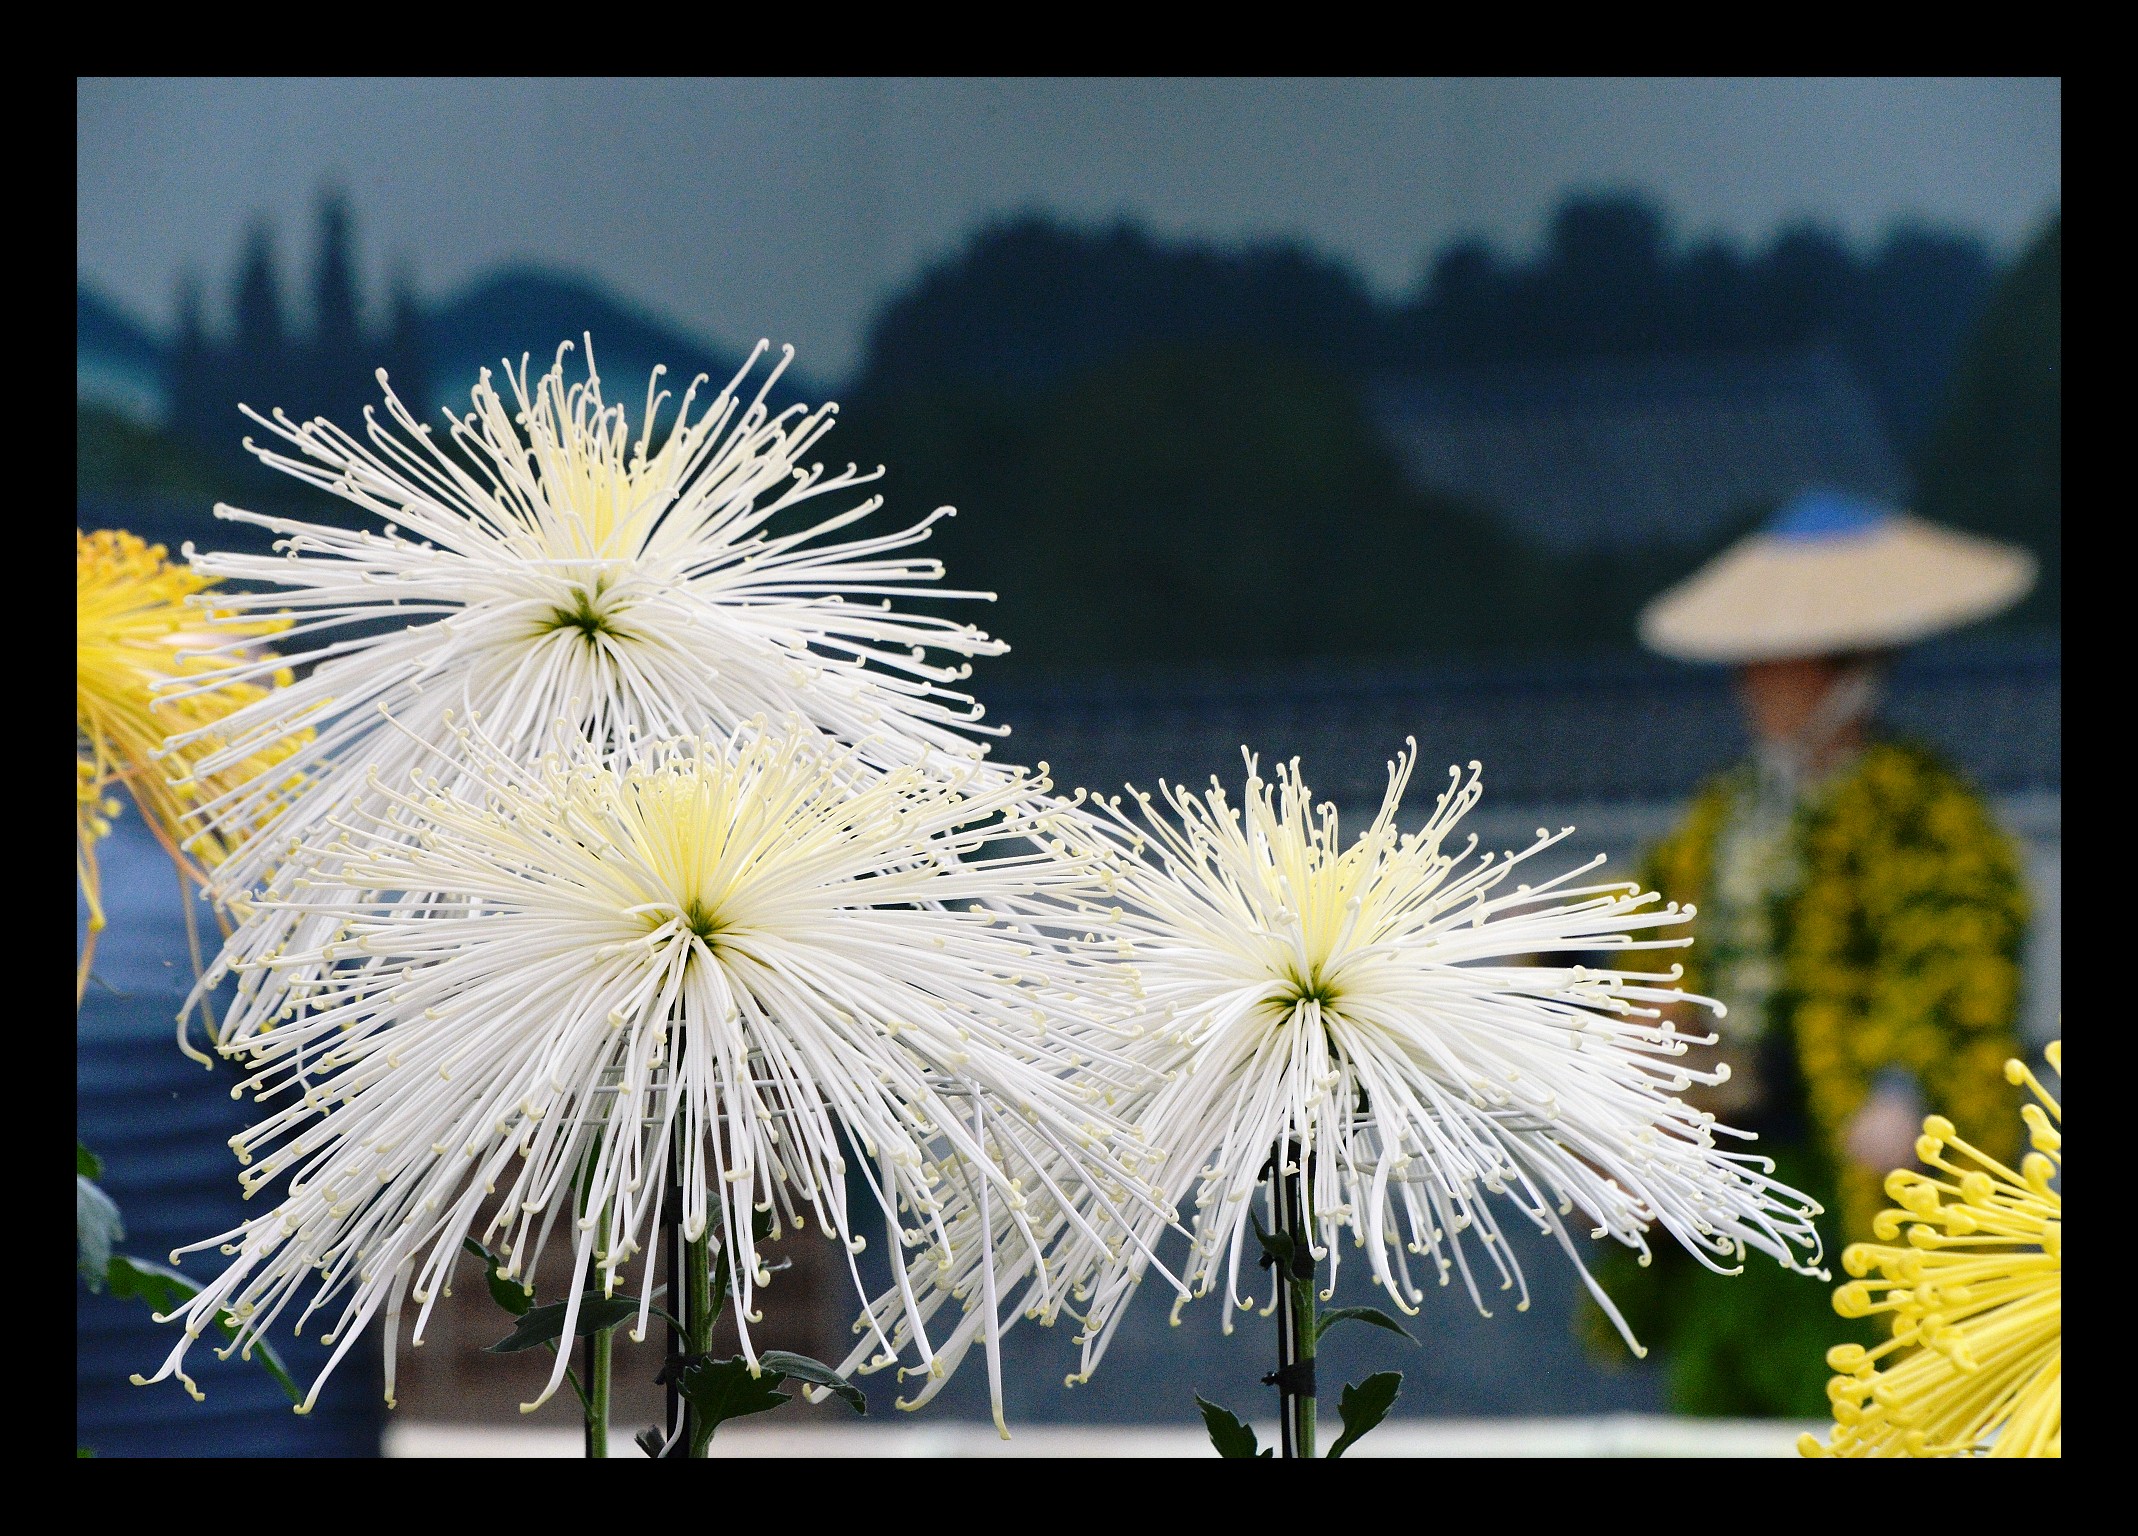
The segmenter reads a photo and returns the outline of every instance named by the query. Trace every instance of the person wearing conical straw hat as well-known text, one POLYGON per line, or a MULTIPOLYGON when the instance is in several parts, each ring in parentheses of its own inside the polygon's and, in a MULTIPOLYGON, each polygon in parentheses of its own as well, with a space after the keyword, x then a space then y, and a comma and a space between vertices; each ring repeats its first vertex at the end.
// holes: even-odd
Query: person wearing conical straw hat
MULTIPOLYGON (((1822 1200, 1830 1264, 1848 1242, 1869 1239, 1887 1171, 1909 1165, 1925 1106, 1936 1105, 1993 1154, 2017 1155, 2006 1126, 2018 1123, 2001 1063, 2018 1052, 2020 957, 2027 915, 2018 852, 1977 793, 1923 746, 1879 738, 1871 724, 1885 662, 1899 648, 2006 610, 2032 587, 2033 557, 1850 495, 1813 491, 1790 502, 1765 526, 1653 601, 1639 619, 1642 642, 1668 657, 1731 667, 1754 744, 1752 758, 1704 785, 1677 829, 1647 853, 1642 886, 1697 907, 1685 986, 1726 1004, 1712 1049, 1732 1072, 1702 1103, 1725 1122, 1759 1133, 1750 1150, 1775 1158, 1782 1178, 1822 1200)), ((1756 1265, 1725 1279, 1661 1254, 1647 1271, 1616 1263, 1605 1284, 1667 1366, 1673 1407, 1700 1414, 1824 1416, 1830 1345, 1874 1340, 1834 1314, 1828 1286, 1756 1265)))

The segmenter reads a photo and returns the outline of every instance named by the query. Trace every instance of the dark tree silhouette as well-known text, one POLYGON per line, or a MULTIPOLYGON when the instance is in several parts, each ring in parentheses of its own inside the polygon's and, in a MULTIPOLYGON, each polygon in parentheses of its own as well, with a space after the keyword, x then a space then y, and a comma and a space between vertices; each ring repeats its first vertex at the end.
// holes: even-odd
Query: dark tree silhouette
POLYGON ((419 418, 426 414, 426 403, 430 398, 430 382, 424 339, 424 317, 405 264, 399 264, 391 280, 387 322, 380 365, 386 369, 395 390, 419 418))
POLYGON ((2056 624, 2061 618, 2061 217, 2055 215, 1996 289, 1963 353, 1923 470, 1921 503, 1926 514, 1963 528, 2026 545, 2042 562, 2041 580, 2034 594, 2010 621, 2017 624, 2056 624))
POLYGON ((250 227, 233 294, 234 350, 241 358, 263 362, 282 359, 287 340, 272 232, 263 220, 250 227))
POLYGON ((1130 349, 1177 344, 1245 344, 1289 351, 1346 367, 1366 362, 1380 342, 1380 311, 1350 269, 1290 245, 1267 245, 1239 252, 1160 242, 1132 223, 1083 232, 1034 216, 981 231, 954 259, 924 274, 913 287, 888 302, 872 329, 859 395, 968 384, 1042 389, 1130 349))
POLYGON ((348 421, 372 395, 368 367, 364 366, 365 341, 357 284, 350 213, 345 198, 338 192, 328 192, 320 198, 317 217, 318 241, 312 282, 313 329, 309 345, 305 410, 348 421))
POLYGON ((304 335, 294 335, 285 317, 273 234, 264 221, 252 225, 233 286, 232 325, 226 341, 212 336, 204 319, 197 282, 181 287, 179 332, 169 356, 173 434, 209 455, 242 485, 289 490, 279 479, 262 479, 241 446, 244 436, 260 434, 238 414, 241 402, 266 412, 279 407, 299 419, 322 414, 353 428, 377 395, 374 371, 384 365, 395 378, 397 388, 420 408, 426 397, 422 314, 404 274, 397 276, 382 329, 367 331, 357 263, 354 219, 345 196, 333 191, 321 195, 311 285, 311 328, 304 335))
POLYGON ((176 325, 167 363, 167 388, 172 407, 172 428, 176 436, 193 443, 205 443, 219 424, 208 418, 223 360, 206 332, 202 288, 197 274, 189 270, 181 276, 178 292, 176 325))

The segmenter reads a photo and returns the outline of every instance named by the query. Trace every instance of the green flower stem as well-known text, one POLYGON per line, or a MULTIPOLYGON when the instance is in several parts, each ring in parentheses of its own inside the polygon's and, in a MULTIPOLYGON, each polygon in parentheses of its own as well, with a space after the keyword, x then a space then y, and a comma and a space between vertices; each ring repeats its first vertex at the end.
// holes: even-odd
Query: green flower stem
MULTIPOLYGON (((580 1393, 584 1415, 584 1457, 591 1459, 607 1459, 614 1327, 594 1331, 586 1335, 582 1358, 586 1378, 585 1390, 580 1393)), ((600 1212, 596 1251, 597 1258, 607 1252, 611 1238, 611 1212, 605 1202, 600 1212)), ((586 1181, 591 1178, 598 1152, 590 1147, 581 1174, 581 1193, 577 1204, 582 1215, 586 1209, 586 1181)))
MULTIPOLYGON (((1316 1341, 1318 1264, 1316 1276, 1292 1282, 1290 1303, 1295 1319, 1295 1333, 1298 1340, 1297 1359, 1309 1368, 1313 1366, 1316 1353, 1316 1341)), ((1310 1459, 1316 1456, 1316 1431, 1317 1397, 1309 1395, 1297 1398, 1295 1404, 1300 1457, 1310 1459)))
POLYGON ((684 1443, 685 1409, 678 1376, 672 1363, 686 1351, 682 1317, 689 1308, 685 1298, 682 1229, 682 1150, 679 1135, 670 1145, 666 1171, 667 1187, 663 1202, 663 1249, 667 1303, 663 1313, 666 1330, 666 1359, 670 1366, 665 1392, 664 1432, 670 1441, 663 1455, 672 1458, 688 1452, 684 1443))
MULTIPOLYGON (((684 1310, 688 1354, 694 1357, 710 1354, 714 1319, 712 1295, 712 1230, 708 1221, 706 1229, 698 1238, 686 1243, 686 1278, 688 1297, 684 1310)), ((708 1455, 714 1426, 702 1422, 702 1415, 694 1408, 686 1406, 685 1417, 689 1459, 705 1459, 708 1455)))
POLYGON ((587 1458, 606 1459, 609 1455, 608 1442, 613 1354, 613 1343, 615 1328, 595 1330, 587 1339, 586 1454, 587 1458))
MULTIPOLYGON (((1294 1254, 1306 1257, 1307 1274, 1280 1276, 1278 1330, 1280 1371, 1312 1373, 1316 1350, 1318 1264, 1311 1258, 1312 1233, 1296 1146, 1277 1145, 1271 1175, 1277 1182, 1277 1230, 1291 1236, 1294 1254)), ((1310 1393, 1296 1393, 1280 1385, 1280 1446, 1283 1459, 1313 1459, 1316 1454, 1316 1397, 1310 1393)))

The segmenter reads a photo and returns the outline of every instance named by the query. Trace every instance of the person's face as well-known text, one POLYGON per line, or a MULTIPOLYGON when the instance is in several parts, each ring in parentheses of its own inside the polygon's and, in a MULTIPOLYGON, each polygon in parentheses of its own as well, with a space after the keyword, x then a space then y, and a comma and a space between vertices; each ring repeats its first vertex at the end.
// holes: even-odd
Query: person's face
POLYGON ((1843 671, 1844 663, 1839 657, 1815 657, 1756 662, 1739 668, 1736 678, 1739 695, 1753 733, 1763 743, 1788 743, 1797 739, 1829 689, 1843 671))

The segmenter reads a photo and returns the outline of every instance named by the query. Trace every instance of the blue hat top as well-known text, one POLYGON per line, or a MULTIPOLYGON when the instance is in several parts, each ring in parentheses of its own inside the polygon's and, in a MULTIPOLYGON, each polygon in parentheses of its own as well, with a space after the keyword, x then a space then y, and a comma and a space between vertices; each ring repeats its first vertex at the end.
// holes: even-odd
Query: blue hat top
POLYGON ((1889 522, 1894 514, 1891 508, 1867 498, 1843 492, 1823 489, 1808 491, 1784 505, 1767 524, 1764 533, 1789 542, 1808 542, 1849 539, 1874 532, 1889 522))

